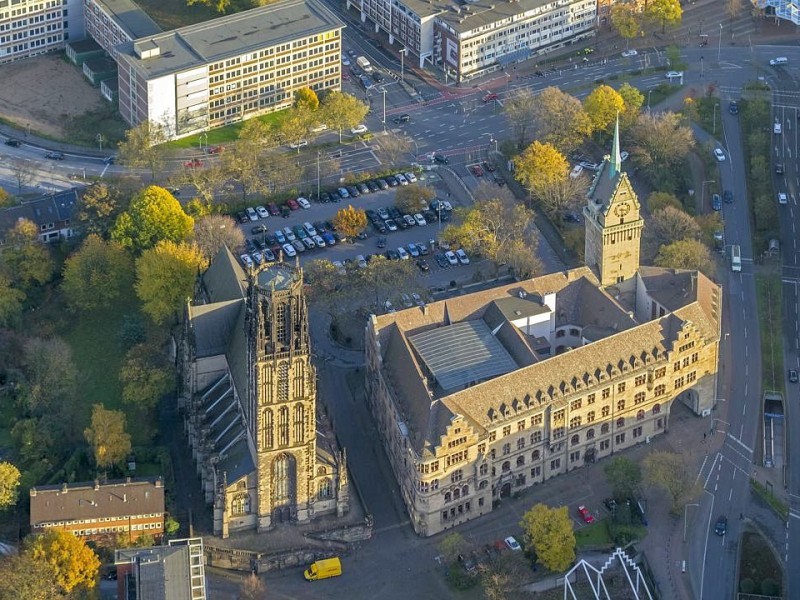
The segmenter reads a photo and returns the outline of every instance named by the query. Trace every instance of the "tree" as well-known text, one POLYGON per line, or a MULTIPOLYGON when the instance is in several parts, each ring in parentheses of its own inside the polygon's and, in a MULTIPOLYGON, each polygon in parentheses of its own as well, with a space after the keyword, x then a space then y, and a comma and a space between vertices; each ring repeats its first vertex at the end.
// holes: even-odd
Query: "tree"
MULTIPOLYGON (((249 192, 265 192, 269 191, 269 186, 261 172, 268 172, 266 160, 261 155, 264 149, 262 141, 255 136, 259 129, 251 129, 253 137, 240 137, 222 156, 222 168, 227 176, 242 185, 242 199, 247 200, 249 192)), ((259 121, 256 119, 252 119, 246 123, 259 121)))
POLYGON ((357 209, 348 204, 348 207, 339 210, 332 221, 337 231, 341 232, 346 238, 353 238, 359 233, 365 229, 367 225, 367 217, 365 211, 361 209, 357 209))
POLYGON ((699 238, 700 234, 700 229, 697 223, 692 216, 680 209, 668 206, 653 213, 652 226, 653 231, 656 238, 660 244, 668 244, 678 240, 693 239, 699 238))
POLYGON ((311 112, 317 111, 320 105, 319 99, 315 91, 308 87, 304 87, 295 91, 295 100, 294 104, 295 108, 305 109, 311 112))
POLYGON ((169 318, 178 316, 181 312, 186 299, 192 296, 195 282, 199 272, 205 268, 206 260, 196 245, 169 241, 160 241, 155 247, 145 251, 136 262, 136 279, 135 288, 138 296, 143 303, 142 310, 157 323, 163 323, 169 318))
POLYGON ((78 372, 73 360, 71 348, 63 339, 55 337, 46 339, 32 336, 25 341, 23 349, 23 370, 25 377, 25 383, 20 396, 25 410, 29 413, 39 417, 46 414, 68 415, 77 395, 78 372))
POLYGON ((210 8, 220 14, 226 13, 231 6, 233 0, 186 0, 187 6, 192 6, 196 4, 204 5, 210 8))
POLYGON ((625 102, 622 96, 618 92, 608 85, 600 85, 593 90, 586 98, 584 102, 584 108, 595 131, 608 132, 615 122, 618 115, 624 112, 625 108, 625 102))
POLYGON ((481 582, 486 600, 506 600, 510 592, 520 580, 521 572, 519 565, 519 561, 515 560, 514 554, 503 554, 490 564, 481 565, 480 570, 481 582))
POLYGON ((661 247, 655 260, 657 266, 676 269, 681 269, 698 270, 708 274, 713 272, 713 263, 709 249, 701 242, 697 240, 679 240, 661 247))
POLYGON ((452 563, 456 561, 459 555, 466 551, 468 549, 468 545, 464 537, 459 533, 455 532, 451 532, 442 539, 438 545, 438 550, 447 563, 452 563))
POLYGON ((65 261, 61 286, 71 310, 90 311, 108 307, 119 298, 123 290, 127 290, 132 280, 133 270, 131 259, 128 253, 116 242, 106 242, 95 234, 90 234, 84 240, 79 250, 73 254, 65 261))
POLYGON ((513 159, 517 179, 533 194, 538 195, 544 189, 568 177, 569 173, 569 164, 563 154, 553 144, 535 141, 518 156, 513 159))
POLYGON ((615 3, 611 8, 610 18, 613 26, 622 38, 626 40, 626 48, 628 47, 630 40, 638 36, 641 28, 640 19, 634 3, 615 3))
POLYGON ((50 529, 43 533, 27 538, 25 544, 25 553, 29 553, 33 560, 49 565, 55 575, 55 582, 64 593, 68 593, 80 586, 90 589, 94 588, 97 582, 100 561, 94 552, 88 547, 84 541, 71 533, 60 530, 50 529))
POLYGON ((8 277, 0 273, 0 327, 8 327, 17 321, 22 312, 23 304, 26 297, 25 293, 13 287, 11 282, 8 277))
POLYGON ((228 178, 228 174, 225 169, 222 162, 219 162, 214 162, 203 168, 188 168, 177 171, 176 175, 171 181, 178 184, 187 184, 192 186, 198 195, 198 200, 202 202, 204 215, 214 212, 214 204, 217 191, 224 185, 228 178))
POLYGON ((342 130, 354 127, 360 123, 366 115, 369 110, 369 106, 350 95, 339 91, 332 91, 325 99, 322 105, 322 113, 324 117, 324 121, 330 127, 337 129, 339 133, 339 141, 342 142, 342 130))
POLYGON ((233 219, 224 215, 208 215, 196 221, 194 231, 194 240, 202 256, 208 261, 214 258, 221 249, 226 246, 233 251, 244 245, 244 236, 241 229, 233 219))
POLYGON ((505 246, 503 255, 506 263, 513 274, 520 279, 527 279, 543 271, 543 266, 536 252, 538 245, 538 239, 532 237, 528 240, 512 239, 505 246))
POLYGON ((524 546, 528 549, 532 549, 537 557, 537 561, 551 571, 560 572, 565 570, 575 559, 575 549, 576 541, 567 507, 551 508, 543 504, 537 504, 523 515, 520 525, 523 531, 524 546))
POLYGON ((592 132, 591 122, 579 100, 555 87, 548 87, 539 94, 534 108, 533 123, 539 141, 551 144, 564 154, 578 147, 592 132))
POLYGON ((238 140, 251 145, 261 150, 273 147, 278 144, 275 129, 268 123, 258 118, 253 118, 246 121, 238 133, 238 140))
POLYGON ((16 205, 16 201, 14 197, 8 192, 4 188, 0 188, 0 209, 4 209, 16 205))
POLYGON ((194 223, 192 218, 186 214, 177 199, 165 189, 157 186, 149 186, 132 199, 128 210, 119 215, 112 231, 112 238, 124 247, 139 252, 152 248, 160 241, 169 241, 177 243, 187 239, 192 231, 194 223))
POLYGON ((380 255, 371 260, 364 269, 352 266, 347 272, 348 276, 347 285, 352 285, 352 291, 347 292, 355 299, 354 305, 365 306, 371 305, 375 308, 380 307, 385 300, 396 296, 399 290, 411 291, 416 289, 416 271, 411 260, 391 261, 380 255))
POLYGON ((663 113, 640 114, 630 132, 631 140, 633 144, 631 152, 635 161, 646 170, 657 183, 664 183, 655 187, 665 189, 666 183, 676 168, 680 166, 694 145, 694 137, 690 128, 681 124, 681 116, 674 113, 666 112, 663 113))
POLYGON ((680 510, 684 497, 688 495, 694 484, 694 480, 686 461, 682 455, 675 453, 663 451, 653 451, 645 459, 643 464, 646 479, 648 484, 662 488, 668 493, 672 501, 672 511, 680 510))
POLYGON ((175 518, 171 516, 167 516, 165 520, 164 531, 166 535, 171 536, 176 534, 180 528, 180 524, 175 518))
POLYGON ((266 588, 263 582, 255 573, 252 573, 242 581, 239 590, 239 596, 240 600, 261 600, 266 597, 266 588))
POLYGON ((668 206, 671 206, 682 211, 682 205, 679 199, 673 194, 662 192, 652 192, 647 199, 647 206, 651 213, 653 213, 668 206))
POLYGON ((75 208, 75 216, 82 225, 86 233, 99 235, 103 238, 107 236, 121 209, 121 197, 118 189, 104 183, 98 183, 91 186, 81 195, 75 208))
POLYGON ((507 98, 503 108, 503 112, 513 127, 518 137, 518 144, 519 148, 523 147, 526 141, 528 127, 534 119, 536 115, 536 110, 537 98, 530 89, 522 88, 513 95, 507 98))
POLYGON ((743 4, 742 0, 726 0, 726 12, 732 21, 738 17, 741 13, 743 8, 743 4))
POLYGON ((15 555, 0 556, 0 600, 18 600, 23 598, 27 600, 63 600, 64 596, 61 593, 55 581, 55 574, 50 565, 44 562, 33 560, 29 552, 15 555))
POLYGON ((164 126, 148 120, 126 131, 125 140, 119 143, 117 156, 120 163, 126 166, 134 168, 145 168, 149 170, 154 181, 157 172, 164 164, 170 149, 164 144, 168 139, 167 131, 164 126))
POLYGON ((672 26, 676 26, 680 24, 682 19, 682 8, 680 4, 680 0, 649 0, 644 11, 645 17, 652 21, 661 25, 662 33, 664 33, 667 25, 672 26))
POLYGON ((401 213, 414 214, 428 207, 436 195, 434 189, 424 185, 411 185, 400 187, 397 191, 395 197, 395 205, 401 213))
POLYGON ((606 478, 612 489, 612 493, 613 497, 621 500, 633 497, 637 494, 642 478, 641 470, 638 464, 626 457, 618 456, 613 458, 605 465, 604 470, 606 478))
POLYGON ((151 411, 157 404, 161 397, 171 391, 175 387, 174 375, 158 349, 146 344, 139 344, 128 351, 120 371, 120 380, 123 385, 122 400, 145 411, 151 411))
POLYGON ((23 218, 17 221, 12 229, 6 233, 6 243, 0 257, 0 272, 6 276, 14 287, 24 292, 30 292, 33 288, 49 282, 54 273, 55 266, 51 255, 49 246, 41 242, 38 237, 39 229, 32 221, 23 218))
POLYGON ((274 192, 284 187, 297 183, 301 173, 301 169, 298 163, 286 154, 272 154, 268 160, 269 168, 262 173, 263 181, 269 191, 274 192))
POLYGON ((637 88, 626 82, 620 86, 618 92, 624 103, 624 109, 620 117, 620 126, 623 130, 627 130, 634 124, 640 113, 641 109, 644 104, 644 94, 637 88))
POLYGON ((106 469, 124 460, 131 451, 131 436, 125 431, 126 417, 122 411, 108 410, 101 404, 95 404, 92 411, 91 426, 84 430, 84 435, 88 443, 92 446, 97 467, 101 469, 106 469))
POLYGON ((17 183, 18 193, 22 193, 24 187, 30 185, 33 181, 36 175, 33 164, 26 160, 18 158, 13 158, 10 162, 12 174, 17 183))
POLYGON ((396 165, 404 155, 410 152, 413 143, 410 137, 402 133, 396 133, 388 131, 379 139, 380 150, 386 158, 386 162, 390 165, 396 165))
POLYGON ((305 139, 312 124, 310 120, 310 111, 299 108, 292 108, 285 111, 283 117, 277 126, 276 131, 277 136, 280 141, 285 144, 297 144, 297 153, 300 152, 299 142, 305 139))
POLYGON ((0 510, 6 509, 16 503, 18 496, 18 491, 21 475, 17 467, 11 463, 3 461, 0 464, 0 510))

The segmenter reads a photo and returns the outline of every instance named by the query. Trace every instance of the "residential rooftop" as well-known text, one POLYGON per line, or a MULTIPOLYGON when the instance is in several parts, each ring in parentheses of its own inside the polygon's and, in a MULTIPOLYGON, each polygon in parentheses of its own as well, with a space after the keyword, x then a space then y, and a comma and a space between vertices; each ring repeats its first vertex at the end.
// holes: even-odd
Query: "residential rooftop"
POLYGON ((136 3, 131 0, 95 0, 106 12, 114 17, 116 23, 126 34, 131 39, 154 35, 162 32, 162 30, 136 3))

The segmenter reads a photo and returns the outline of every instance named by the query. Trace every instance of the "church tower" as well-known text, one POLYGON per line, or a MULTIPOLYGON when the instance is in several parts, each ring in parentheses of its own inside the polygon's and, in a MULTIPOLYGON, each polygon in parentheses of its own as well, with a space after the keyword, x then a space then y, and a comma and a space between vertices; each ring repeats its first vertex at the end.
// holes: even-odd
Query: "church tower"
POLYGON ((264 530, 279 522, 307 522, 312 516, 315 497, 316 447, 316 372, 311 362, 307 310, 303 289, 302 269, 283 263, 276 263, 257 272, 248 296, 247 316, 249 333, 249 370, 250 392, 243 408, 254 450, 258 485, 256 502, 258 529, 264 530))
POLYGON ((621 169, 622 164, 619 142, 619 119, 617 118, 611 155, 604 160, 587 194, 588 200, 583 210, 585 222, 585 264, 594 270, 603 286, 615 285, 632 278, 639 268, 641 235, 644 223, 640 215, 640 204, 627 176, 621 169))

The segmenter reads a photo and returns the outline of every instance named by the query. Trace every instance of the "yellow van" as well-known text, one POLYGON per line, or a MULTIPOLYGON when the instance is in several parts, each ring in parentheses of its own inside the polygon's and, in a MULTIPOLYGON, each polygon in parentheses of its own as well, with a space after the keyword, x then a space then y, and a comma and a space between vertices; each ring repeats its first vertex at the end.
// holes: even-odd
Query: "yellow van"
POLYGON ((342 569, 340 560, 337 556, 329 559, 319 560, 311 564, 304 572, 304 576, 307 581, 313 581, 342 575, 342 569))

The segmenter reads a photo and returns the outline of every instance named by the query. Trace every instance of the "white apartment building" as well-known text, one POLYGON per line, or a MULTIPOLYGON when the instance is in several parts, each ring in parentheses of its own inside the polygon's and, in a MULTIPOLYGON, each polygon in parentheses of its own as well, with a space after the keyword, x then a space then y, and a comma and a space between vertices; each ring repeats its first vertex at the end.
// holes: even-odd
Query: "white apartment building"
POLYGON ((382 30, 388 33, 391 45, 397 40, 417 58, 422 69, 427 62, 444 70, 460 81, 479 75, 489 70, 544 53, 594 34, 597 11, 597 0, 480 0, 473 2, 458 3, 451 0, 348 0, 348 7, 355 6, 360 10, 362 22, 373 21, 376 32, 382 30))
POLYGON ((119 109, 124 119, 134 126, 146 120, 162 125, 172 140, 291 106, 295 90, 306 87, 316 90, 339 90, 341 85, 341 31, 344 25, 330 10, 317 0, 286 0, 277 3, 171 31, 140 38, 116 47, 115 54, 119 68, 119 109))
POLYGON ((84 35, 83 17, 80 0, 0 0, 0 64, 33 56, 54 50, 64 48, 65 42, 70 39, 81 39, 84 35))

